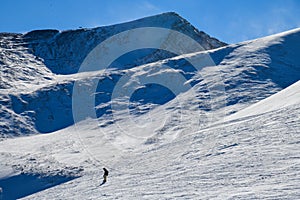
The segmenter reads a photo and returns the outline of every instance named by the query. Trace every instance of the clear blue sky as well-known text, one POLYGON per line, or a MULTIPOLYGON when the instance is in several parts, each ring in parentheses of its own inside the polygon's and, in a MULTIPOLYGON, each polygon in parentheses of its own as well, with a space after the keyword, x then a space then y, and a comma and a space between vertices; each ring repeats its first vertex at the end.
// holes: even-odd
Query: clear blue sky
POLYGON ((0 15, 0 32, 26 32, 37 29, 47 29, 49 28, 62 30, 71 29, 75 29, 79 27, 93 27, 118 23, 156 14, 169 11, 175 11, 194 25, 194 26, 210 35, 228 43, 233 43, 256 38, 300 27, 300 0, 0 0, 0 6, 1 10, 0 15))

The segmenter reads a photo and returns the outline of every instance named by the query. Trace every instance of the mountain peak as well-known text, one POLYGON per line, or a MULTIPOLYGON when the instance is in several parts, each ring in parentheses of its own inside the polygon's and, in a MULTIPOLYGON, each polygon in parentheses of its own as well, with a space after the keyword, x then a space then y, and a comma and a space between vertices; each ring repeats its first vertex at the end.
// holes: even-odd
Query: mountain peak
MULTIPOLYGON (((109 38, 121 32, 144 27, 156 27, 170 29, 179 32, 188 36, 199 43, 203 48, 205 50, 214 49, 226 45, 226 44, 197 29, 186 20, 174 12, 168 12, 132 21, 114 25, 88 29, 81 29, 64 31, 60 32, 56 30, 37 30, 26 33, 23 37, 34 54, 37 57, 44 59, 46 66, 53 72, 59 74, 72 74, 77 72, 85 57, 99 44, 109 38), (61 59, 59 58, 69 58, 67 59, 61 59)), ((144 60, 146 63, 136 63, 133 65, 138 65, 156 61, 161 59, 165 59, 173 56, 173 54, 160 54, 162 53, 151 56, 147 55, 147 59, 139 58, 137 60, 144 60)))

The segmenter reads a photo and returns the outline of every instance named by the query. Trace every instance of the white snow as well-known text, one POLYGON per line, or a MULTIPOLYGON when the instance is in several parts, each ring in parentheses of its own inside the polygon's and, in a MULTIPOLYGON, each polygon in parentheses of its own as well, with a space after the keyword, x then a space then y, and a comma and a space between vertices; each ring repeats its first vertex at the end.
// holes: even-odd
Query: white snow
POLYGON ((300 81, 298 81, 298 82, 279 92, 244 109, 234 114, 227 117, 226 120, 230 120, 239 119, 250 116, 262 114, 276 110, 277 110, 290 106, 300 104, 300 81))
MULTIPOLYGON (((82 30, 67 32, 47 31, 34 36, 32 41, 48 38, 45 43, 40 43, 34 48, 43 59, 37 59, 20 44, 21 35, 1 34, 0 127, 1 134, 0 147, 0 199, 193 199, 298 199, 300 195, 300 131, 300 46, 300 28, 276 35, 205 51, 190 53, 173 57, 164 57, 151 63, 146 62, 147 57, 141 52, 142 64, 133 67, 76 73, 71 73, 82 58, 74 56, 87 51, 97 39, 97 34, 104 30, 111 30, 108 34, 115 34, 123 30, 142 26, 143 19, 134 22, 91 30, 82 30), (91 116, 87 118, 79 116, 77 121, 73 121, 72 95, 75 82, 79 86, 88 90, 97 81, 96 91, 84 91, 96 99, 94 105, 98 117, 91 116), (61 55, 68 56, 70 52, 64 52, 68 46, 57 39, 64 34, 73 39, 71 60, 58 59, 61 55), (102 166, 109 170, 108 182, 99 188, 102 180, 102 166), (98 32, 84 50, 80 48, 83 40, 90 37, 93 31, 98 32), (207 55, 216 63, 207 62, 207 55), (69 73, 56 74, 59 69, 69 73), (161 88, 152 83, 162 84, 166 89, 161 88), (197 69, 190 64, 196 63, 197 69), (57 61, 58 66, 52 65, 57 61)), ((146 23, 159 24, 161 19, 165 18, 163 25, 167 29, 179 22, 181 29, 195 30, 187 22, 170 13, 163 15, 145 19, 146 23)), ((215 40, 205 36, 208 41, 207 45, 219 45, 215 40)), ((84 96, 81 109, 86 109, 84 100, 90 96, 84 96)))

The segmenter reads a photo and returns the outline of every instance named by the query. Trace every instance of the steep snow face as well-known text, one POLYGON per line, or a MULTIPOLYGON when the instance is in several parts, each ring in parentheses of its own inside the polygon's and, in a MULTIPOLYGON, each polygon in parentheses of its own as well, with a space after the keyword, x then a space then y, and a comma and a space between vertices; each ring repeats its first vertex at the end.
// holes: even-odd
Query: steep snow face
POLYGON ((1 74, 0 89, 3 91, 11 92, 14 90, 22 91, 35 85, 46 84, 52 79, 52 74, 49 69, 44 65, 43 60, 33 55, 30 49, 26 47, 21 34, 0 33, 0 58, 1 74))
POLYGON ((229 112, 233 112, 238 111, 234 108, 231 108, 231 105, 242 104, 246 105, 263 99, 296 82, 300 79, 300 72, 299 57, 300 47, 294 44, 298 43, 300 38, 300 29, 296 29, 294 30, 271 36, 226 47, 216 51, 212 51, 211 57, 218 63, 218 68, 222 71, 227 72, 222 74, 224 81, 227 98, 227 108, 229 112), (220 60, 220 55, 222 56, 220 60))
POLYGON ((227 117, 226 116, 226 121, 239 119, 253 115, 257 115, 261 114, 275 110, 278 110, 296 104, 300 104, 300 81, 298 81, 298 82, 279 92, 250 106, 234 114, 227 117))
MULTIPOLYGON (((112 36, 123 31, 144 27, 159 27, 166 28, 181 32, 197 41, 203 48, 203 50, 215 48, 226 45, 225 44, 199 31, 184 19, 175 13, 165 13, 160 15, 150 17, 122 24, 91 29, 83 29, 60 32, 56 30, 42 30, 29 32, 26 35, 5 33, 0 35, 1 45, 1 80, 0 85, 3 90, 1 92, 1 104, 4 106, 0 114, 3 118, 3 122, 0 126, 3 128, 2 135, 18 135, 22 133, 51 132, 73 124, 71 105, 72 86, 74 80, 72 77, 60 78, 54 74, 72 74, 77 72, 83 60, 92 49, 100 43, 112 36)), ((122 69, 126 69, 143 64, 174 56, 174 54, 162 50, 152 49, 142 49, 137 51, 128 53, 115 61, 111 67, 122 69)), ((99 94, 96 100, 97 106, 101 103, 109 101, 112 86, 109 86, 109 92, 104 93, 104 97, 99 94)), ((105 115, 105 110, 101 110, 97 109, 97 116, 105 115)), ((104 85, 99 87, 99 91, 106 90, 104 85)))
MULTIPOLYGON (((109 120, 99 120, 104 132, 109 133, 111 140, 114 140, 118 145, 123 144, 126 148, 130 148, 120 141, 128 142, 126 137, 124 138, 122 132, 130 133, 135 132, 140 132, 137 137, 146 135, 146 139, 135 142, 154 145, 165 141, 172 140, 173 136, 183 135, 209 127, 216 122, 220 123, 225 117, 261 100, 272 95, 285 88, 285 86, 300 80, 300 70, 298 57, 294 58, 292 57, 300 51, 295 51, 294 47, 288 49, 288 46, 298 43, 299 39, 299 30, 295 30, 286 33, 243 43, 205 52, 199 52, 171 58, 157 63, 153 63, 137 67, 124 73, 131 74, 131 79, 127 81, 124 90, 131 87, 127 85, 135 85, 138 81, 143 82, 143 72, 148 76, 157 76, 166 77, 170 79, 179 73, 188 80, 183 84, 177 83, 177 87, 182 89, 179 95, 156 108, 145 104, 141 105, 137 104, 135 108, 141 108, 134 113, 149 111, 148 117, 142 118, 129 117, 124 110, 109 120), (194 59, 201 58, 204 54, 209 54, 217 64, 216 66, 207 66, 197 71, 188 61, 194 59), (277 73, 283 72, 286 76, 280 78, 274 74, 274 70, 277 73), (279 54, 294 55, 290 58, 286 57, 278 57, 279 54), (190 88, 186 89, 181 85, 190 84, 190 88), (172 70, 166 70, 165 66, 169 66, 172 70), (160 73, 154 69, 159 69, 160 73), (138 128, 136 124, 140 124, 138 128), (172 135, 168 135, 171 131, 172 135)), ((153 97, 150 87, 144 86, 143 91, 153 97)), ((111 104, 100 104, 97 108, 101 109, 111 104)), ((165 95, 169 99, 168 93, 160 92, 162 99, 165 95)), ((268 109, 260 107, 263 113, 268 109)), ((126 102, 120 101, 119 104, 126 104, 126 102)), ((150 97, 144 94, 145 99, 150 97)), ((294 88, 294 92, 298 91, 294 88)))
MULTIPOLYGON (((126 23, 115 25, 90 29, 83 29, 60 32, 53 30, 34 31, 28 33, 23 36, 24 40, 28 43, 29 47, 33 49, 33 54, 43 59, 48 68, 53 72, 57 74, 72 74, 77 72, 84 59, 92 49, 105 40, 110 37, 124 31, 144 27, 158 27, 165 28, 180 32, 194 39, 206 50, 220 47, 226 44, 214 38, 212 38, 205 33, 199 31, 188 22, 177 14, 175 13, 165 13, 163 14, 149 17, 126 23)), ((156 50, 139 50, 140 52, 134 56, 128 56, 124 59, 126 63, 119 63, 113 67, 124 67, 125 64, 127 68, 167 58, 173 56, 172 54, 155 49, 156 50)))
MULTIPOLYGON (((53 74, 45 65, 41 59, 33 55, 27 47, 25 47, 21 34, 17 34, 1 33, 0 36, 0 109, 0 119, 1 117, 0 126, 0 133, 1 137, 6 137, 10 135, 28 134, 37 133, 36 129, 34 127, 34 112, 27 109, 26 111, 19 112, 15 112, 12 105, 15 103, 14 99, 14 95, 25 94, 29 92, 32 92, 49 84, 53 78, 53 74)), ((21 100, 22 104, 27 104, 27 102, 21 100)))
MULTIPOLYGON (((244 108, 277 92, 300 79, 299 74, 299 47, 295 44, 299 43, 299 29, 285 33, 242 43, 204 52, 200 52, 183 55, 148 64, 135 67, 131 69, 118 69, 70 75, 56 75, 50 72, 44 64, 39 61, 31 66, 32 73, 28 73, 18 69, 19 76, 13 76, 15 69, 6 63, 2 69, 10 67, 11 71, 3 76, 2 83, 14 84, 14 87, 2 89, 1 96, 2 136, 17 135, 40 132, 49 133, 74 124, 72 106, 73 86, 75 82, 88 86, 97 80, 98 84, 96 91, 90 95, 95 96, 95 112, 100 121, 101 126, 105 127, 115 121, 112 117, 112 102, 116 102, 111 96, 121 77, 129 75, 133 77, 126 84, 135 88, 136 92, 126 98, 130 103, 124 111, 129 108, 129 112, 136 115, 144 114, 158 106, 165 104, 161 109, 165 111, 170 110, 181 110, 183 106, 188 112, 195 110, 194 116, 211 116, 195 118, 188 117, 181 122, 182 128, 202 126, 207 126, 211 122, 244 108), (203 67, 197 70, 189 61, 194 60, 201 65, 201 58, 210 56, 216 65, 203 67), (164 87, 156 87, 154 83, 143 85, 142 81, 146 77, 156 77, 156 80, 166 80, 170 84, 164 87), (174 85, 176 80, 176 87, 180 89, 181 96, 176 99, 170 88, 174 85), (5 77, 25 77, 10 83, 5 77), (179 76, 185 80, 178 82, 178 78, 173 78, 179 76), (211 115, 206 113, 213 111, 217 111, 211 115), (160 102, 154 101, 160 96, 160 102), (178 98, 182 99, 179 105, 178 98), (196 126, 187 126, 191 123, 196 126)), ((27 55, 30 50, 26 49, 18 50, 12 51, 27 58, 32 58, 31 54, 27 55)), ((12 57, 16 63, 20 62, 26 70, 26 64, 22 64, 22 60, 17 57, 12 57)), ((172 125, 167 123, 158 130, 157 134, 172 125)), ((49 35, 39 37, 52 37, 58 32, 52 31, 49 35)))

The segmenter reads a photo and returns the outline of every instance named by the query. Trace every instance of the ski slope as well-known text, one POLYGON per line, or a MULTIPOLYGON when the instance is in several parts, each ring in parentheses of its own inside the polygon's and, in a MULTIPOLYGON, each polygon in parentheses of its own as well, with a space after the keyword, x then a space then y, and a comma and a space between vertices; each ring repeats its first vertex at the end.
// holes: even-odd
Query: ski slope
MULTIPOLYGON (((94 141, 104 138, 93 125, 93 121, 85 122, 77 127, 72 127, 51 134, 26 137, 2 141, 1 148, 1 160, 5 160, 5 165, 21 168, 26 173, 39 173, 60 172, 67 173, 68 169, 82 176, 75 179, 29 196, 23 199, 41 199, 45 198, 58 199, 79 199, 83 198, 94 199, 104 198, 109 199, 123 198, 146 199, 171 199, 175 198, 190 199, 277 199, 295 199, 299 194, 299 134, 300 120, 298 99, 294 98, 295 103, 287 106, 241 120, 237 122, 214 126, 198 132, 184 135, 170 142, 151 147, 135 146, 135 150, 124 150, 114 144, 113 148, 111 144, 100 146, 98 142, 90 143, 92 136, 94 141), (109 166, 110 174, 107 184, 101 187, 102 166, 109 166)), ((7 176, 11 176, 9 170, 7 176)))
POLYGON ((260 101, 259 102, 248 107, 238 112, 227 117, 226 120, 232 120, 239 119, 251 116, 263 114, 269 112, 276 110, 283 109, 283 108, 295 105, 300 104, 300 81, 299 81, 294 84, 283 90, 273 95, 272 96, 260 101))
POLYGON ((225 46, 219 41, 197 31, 185 20, 172 12, 161 15, 113 26, 87 30, 60 32, 53 30, 30 32, 29 42, 22 39, 23 35, 13 34, 1 34, 0 126, 1 130, 0 149, 0 198, 5 199, 298 199, 300 195, 300 156, 300 101, 300 55, 300 28, 263 38, 225 46), (167 28, 178 27, 200 42, 202 37, 206 38, 206 50, 179 55, 171 55, 164 52, 142 51, 127 55, 119 60, 112 69, 74 73, 83 59, 75 56, 81 53, 86 54, 94 44, 96 40, 103 41, 98 34, 108 30, 106 37, 131 28, 146 25, 159 25, 167 28), (74 111, 72 105, 73 89, 76 84, 88 89, 97 79, 98 83, 95 91, 89 94, 95 98, 94 110, 97 116, 73 121, 74 111), (62 37, 73 38, 72 48, 73 54, 65 50, 69 41, 63 44, 62 37), (109 169, 108 182, 100 187, 103 172, 102 167, 109 169), (76 49, 86 37, 93 38, 85 49, 76 49), (118 96, 115 91, 124 91, 133 87, 134 92, 118 96), (213 64, 202 64, 207 56, 213 60, 213 64), (149 77, 156 81, 152 84, 144 84, 149 77), (126 67, 119 67, 120 63, 128 59, 126 67), (70 60, 59 59, 62 55, 67 58, 70 53, 70 60), (199 64, 197 70, 191 63, 199 64))

